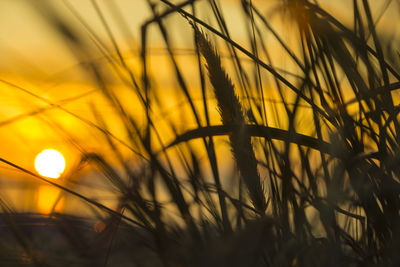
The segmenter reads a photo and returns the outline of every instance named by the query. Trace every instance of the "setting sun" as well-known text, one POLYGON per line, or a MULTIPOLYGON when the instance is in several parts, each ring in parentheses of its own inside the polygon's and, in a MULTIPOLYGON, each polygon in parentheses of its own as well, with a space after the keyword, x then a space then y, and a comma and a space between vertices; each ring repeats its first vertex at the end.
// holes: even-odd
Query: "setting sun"
POLYGON ((63 155, 59 152, 55 150, 51 149, 47 149, 42 151, 42 152, 38 154, 35 160, 35 167, 39 174, 46 177, 53 178, 58 178, 64 170, 65 166, 65 161, 63 155))

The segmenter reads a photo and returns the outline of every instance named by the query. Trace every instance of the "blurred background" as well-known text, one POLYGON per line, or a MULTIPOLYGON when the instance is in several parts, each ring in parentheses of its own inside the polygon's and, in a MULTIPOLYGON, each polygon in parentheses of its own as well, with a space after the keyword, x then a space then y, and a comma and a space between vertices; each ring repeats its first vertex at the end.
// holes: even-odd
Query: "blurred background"
MULTIPOLYGON (((141 25, 153 17, 150 3, 154 2, 154 11, 162 12, 168 8, 163 2, 139 0, 78 0, 37 1, 25 0, 0 0, 0 157, 35 173, 34 160, 37 154, 48 148, 56 149, 64 155, 67 167, 58 182, 71 186, 77 191, 110 207, 116 207, 116 196, 104 177, 94 169, 81 164, 82 156, 87 153, 99 153, 118 166, 102 132, 95 128, 101 118, 109 131, 123 142, 128 142, 128 137, 120 121, 99 87, 87 73, 86 63, 75 52, 68 40, 51 24, 51 14, 57 14, 87 44, 86 48, 90 50, 85 59, 107 69, 107 84, 123 101, 126 109, 136 116, 138 123, 145 118, 144 110, 136 94, 124 81, 128 76, 111 68, 113 58, 118 56, 113 48, 116 43, 126 62, 133 71, 137 81, 141 82, 142 65, 140 60, 141 25)), ((181 91, 176 90, 177 84, 168 56, 168 50, 156 24, 148 28, 147 49, 149 66, 148 70, 158 103, 154 111, 163 140, 167 143, 173 139, 175 133, 167 126, 172 120, 179 132, 197 126, 192 115, 184 111, 189 107, 181 91)), ((48 213, 52 208, 69 213, 87 214, 90 210, 83 207, 77 199, 60 194, 60 190, 12 167, 0 163, 0 194, 15 210, 23 212, 30 211, 48 213)), ((190 87, 190 92, 194 102, 201 110, 201 93, 191 26, 179 15, 175 14, 165 20, 169 34, 171 47, 190 87)), ((219 2, 224 13, 232 39, 246 48, 250 48, 248 25, 240 1, 223 0, 219 2)), ((397 23, 400 6, 393 1, 378 0, 369 2, 377 21, 376 26, 381 35, 388 40, 398 40, 397 23)), ((293 41, 297 38, 291 31, 291 22, 280 8, 282 1, 270 1, 256 0, 252 3, 261 10, 272 26, 294 50, 299 49, 293 41)), ((295 75, 298 71, 270 33, 264 35, 274 66, 278 69, 295 75)), ((351 27, 353 13, 350 0, 332 1, 320 0, 319 4, 343 23, 351 27)), ((210 15, 210 6, 198 0, 197 8, 198 16, 212 25, 216 24, 215 18, 210 15)), ((213 36, 209 37, 218 48, 229 74, 233 69, 226 47, 213 36)), ((299 119, 297 131, 307 134, 311 133, 308 125, 311 120, 306 111, 299 119)), ((269 125, 285 127, 285 121, 279 118, 278 112, 270 110, 269 125)), ((134 165, 137 155, 122 145, 118 145, 126 160, 134 165)), ((212 107, 210 121, 219 122, 219 115, 217 109, 212 107)), ((276 90, 272 90, 266 97, 271 103, 278 100, 276 90)), ((221 168, 226 172, 231 171, 231 160, 228 156, 221 168)), ((246 64, 246 58, 241 55, 245 68, 254 68, 253 63, 246 64)), ((229 147, 225 146, 218 153, 229 153, 229 147)), ((240 82, 232 75, 235 83, 240 82)), ((265 89, 268 93, 268 84, 265 89)))

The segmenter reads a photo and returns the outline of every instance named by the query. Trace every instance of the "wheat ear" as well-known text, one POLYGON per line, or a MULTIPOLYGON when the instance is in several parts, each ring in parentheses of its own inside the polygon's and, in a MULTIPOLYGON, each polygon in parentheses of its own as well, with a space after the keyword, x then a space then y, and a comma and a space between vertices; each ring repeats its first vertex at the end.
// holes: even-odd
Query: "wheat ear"
POLYGON ((261 213, 265 213, 266 205, 265 196, 257 166, 257 161, 253 149, 250 136, 246 131, 244 125, 246 124, 241 105, 239 100, 234 90, 234 85, 222 66, 220 58, 217 52, 204 34, 196 26, 192 24, 195 32, 199 47, 200 52, 205 59, 210 81, 213 87, 222 121, 223 125, 235 125, 234 129, 229 137, 230 141, 230 145, 240 174, 248 190, 249 195, 256 210, 261 213))

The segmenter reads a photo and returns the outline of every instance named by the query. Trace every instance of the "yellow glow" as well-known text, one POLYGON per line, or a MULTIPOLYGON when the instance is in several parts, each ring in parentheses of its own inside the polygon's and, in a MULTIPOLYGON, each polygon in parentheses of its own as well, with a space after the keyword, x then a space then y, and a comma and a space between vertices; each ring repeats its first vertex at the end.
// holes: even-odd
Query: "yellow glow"
POLYGON ((43 214, 47 214, 51 213, 53 208, 55 209, 53 210, 57 212, 58 212, 62 211, 62 208, 64 204, 64 200, 62 199, 58 201, 59 194, 60 194, 60 190, 59 189, 52 186, 44 185, 39 187, 37 194, 37 204, 38 212, 43 214), (57 205, 56 203, 58 200, 57 205), (56 204, 55 208, 54 206, 56 204))
POLYGON ((42 152, 38 154, 35 160, 35 167, 39 174, 46 177, 53 178, 58 178, 64 170, 65 168, 65 162, 64 158, 61 153, 55 150, 51 149, 47 149, 42 151, 42 152))

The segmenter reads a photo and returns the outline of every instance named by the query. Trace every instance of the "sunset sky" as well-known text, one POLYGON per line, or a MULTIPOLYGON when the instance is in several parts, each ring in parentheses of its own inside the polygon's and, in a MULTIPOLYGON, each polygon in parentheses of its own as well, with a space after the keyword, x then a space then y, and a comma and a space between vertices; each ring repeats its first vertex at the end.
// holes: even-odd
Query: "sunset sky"
MULTIPOLYGON (((52 148, 61 152, 66 159, 66 172, 78 163, 83 151, 108 154, 109 150, 102 133, 68 113, 68 111, 93 123, 97 123, 92 107, 101 115, 108 125, 110 131, 123 140, 127 137, 120 122, 113 117, 113 110, 98 88, 88 76, 66 42, 40 13, 40 1, 18 0, 1 0, 0 5, 0 145, 0 157, 15 163, 29 170, 34 170, 34 158, 43 149, 52 148), (52 107, 51 104, 62 104, 66 110, 52 107)), ((140 26, 152 15, 145 0, 129 0, 109 1, 97 1, 102 10, 122 52, 137 73, 136 78, 140 79, 141 70, 138 60, 140 37, 140 26), (121 27, 121 21, 124 21, 125 28, 121 27)), ((183 96, 175 91, 176 82, 171 75, 171 66, 165 55, 164 44, 157 28, 152 26, 149 33, 150 73, 154 78, 163 106, 157 111, 161 120, 168 119, 177 121, 184 130, 194 123, 193 118, 185 116, 183 109, 178 108, 183 96)), ((185 66, 185 76, 190 83, 193 97, 200 99, 198 79, 196 75, 196 62, 193 56, 192 35, 190 27, 182 17, 176 15, 167 21, 180 64, 185 66)), ((240 1, 226 0, 221 1, 233 39, 248 48, 246 30, 242 22, 243 15, 240 9, 240 1)), ((71 5, 105 44, 111 48, 111 43, 90 0, 70 0, 65 2, 71 5)), ((260 9, 270 13, 274 27, 290 41, 290 22, 285 21, 274 11, 279 1, 258 0, 254 2, 260 9)), ((109 85, 121 98, 126 100, 127 108, 140 119, 143 115, 139 101, 131 90, 112 77, 109 85)), ((89 40, 87 32, 62 0, 48 1, 59 14, 85 39, 89 40)), ((351 1, 318 1, 322 6, 338 15, 344 22, 352 12, 351 8, 347 8, 351 1)), ((379 22, 378 28, 394 27, 391 18, 397 18, 397 9, 388 7, 385 19, 379 22)), ((16 177, 22 174, 6 165, 0 165, 1 177, 16 177)), ((274 57, 276 65, 282 68, 291 69, 290 62, 275 52, 274 57)), ((92 59, 102 65, 108 65, 106 61, 93 44, 92 59)), ((374 16, 378 17, 386 1, 373 1, 374 16)), ((199 4, 199 13, 207 21, 208 6, 199 4)), ((218 113, 214 107, 212 120, 218 121, 218 113)), ((276 41, 270 41, 271 48, 276 46, 276 41)), ((167 6, 159 6, 157 10, 164 10, 167 6)), ((172 132, 165 133, 171 136, 172 132)))

